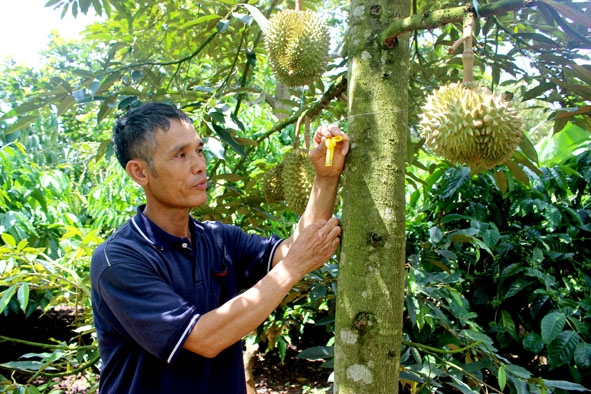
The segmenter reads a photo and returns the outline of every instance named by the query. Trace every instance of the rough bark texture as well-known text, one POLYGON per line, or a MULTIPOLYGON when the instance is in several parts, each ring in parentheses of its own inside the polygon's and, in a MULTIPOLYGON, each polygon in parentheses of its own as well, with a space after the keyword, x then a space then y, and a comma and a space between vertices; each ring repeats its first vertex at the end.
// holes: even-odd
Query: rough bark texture
POLYGON ((381 31, 396 18, 406 17, 409 13, 409 2, 404 0, 355 1, 351 2, 350 16, 351 26, 348 45, 349 63, 349 132, 352 142, 344 177, 343 200, 343 238, 340 262, 336 324, 335 363, 336 392, 343 394, 397 393, 402 329, 405 264, 405 216, 404 181, 406 142, 408 131, 408 71, 409 67, 408 36, 404 34, 398 37, 398 43, 388 49, 379 38, 381 31))

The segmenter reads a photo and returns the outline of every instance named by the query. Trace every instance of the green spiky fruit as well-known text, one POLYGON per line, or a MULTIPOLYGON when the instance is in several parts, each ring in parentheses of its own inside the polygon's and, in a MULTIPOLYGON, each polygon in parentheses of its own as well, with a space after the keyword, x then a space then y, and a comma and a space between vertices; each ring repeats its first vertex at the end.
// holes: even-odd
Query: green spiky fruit
POLYGON ((296 148, 286 153, 283 159, 283 169, 281 177, 282 185, 285 201, 290 208, 299 215, 303 214, 306 207, 315 176, 315 169, 308 157, 308 151, 300 148, 296 148))
POLYGON ((451 162, 463 164, 476 168, 488 169, 504 162, 514 153, 521 140, 523 133, 521 129, 523 122, 516 110, 512 108, 508 102, 477 83, 453 83, 442 87, 427 98, 426 103, 423 107, 419 127, 420 134, 425 140, 425 146, 435 154, 443 157, 451 162))
POLYGON ((279 80, 288 86, 300 86, 310 84, 324 73, 328 62, 329 36, 328 28, 324 20, 314 12, 308 11, 283 10, 271 17, 265 32, 265 45, 268 53, 270 65, 279 80))
POLYGON ((267 202, 279 202, 284 201, 284 196, 282 184, 283 163, 279 163, 279 164, 267 171, 264 175, 262 179, 262 188, 264 196, 267 202))

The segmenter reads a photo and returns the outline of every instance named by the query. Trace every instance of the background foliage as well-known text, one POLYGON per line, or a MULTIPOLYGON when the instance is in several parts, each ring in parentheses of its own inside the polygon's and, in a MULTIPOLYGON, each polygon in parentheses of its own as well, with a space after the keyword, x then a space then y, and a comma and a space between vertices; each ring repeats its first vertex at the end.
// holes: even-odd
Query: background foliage
MULTIPOLYGON (((171 101, 189 113, 206 142, 211 187, 209 203, 193 212, 202 220, 219 220, 264 234, 288 235, 298 217, 282 203, 266 203, 260 188, 261 178, 295 142, 304 144, 304 136, 296 137, 295 126, 302 113, 311 114, 312 126, 337 121, 346 131, 346 51, 347 1, 308 1, 305 6, 325 13, 333 39, 328 73, 311 86, 290 90, 276 83, 266 61, 261 31, 246 3, 232 1, 167 1, 52 0, 47 3, 60 12, 85 13, 92 6, 104 21, 88 27, 80 42, 66 43, 56 36, 38 69, 4 62, 0 76, 0 234, 0 313, 27 315, 65 305, 76 309, 75 330, 68 341, 36 345, 39 350, 15 360, 1 360, 0 392, 52 392, 58 377, 81 373, 94 391, 99 364, 88 296, 88 265, 93 248, 132 215, 142 196, 114 161, 109 132, 115 117, 146 101, 171 101)), ((461 59, 447 50, 461 35, 461 22, 411 33, 410 138, 407 160, 407 197, 408 261, 402 387, 411 392, 459 391, 553 392, 580 391, 591 378, 590 180, 591 80, 589 2, 538 1, 523 9, 481 19, 476 41, 476 75, 494 90, 506 92, 525 118, 527 138, 508 164, 475 175, 466 167, 452 167, 425 152, 415 128, 423 99, 440 85, 461 79, 461 59)), ((261 343, 263 351, 278 351, 281 355, 313 323, 332 328, 338 261, 334 261, 307 277, 249 340, 261 343)), ((306 350, 300 357, 324 359, 331 368, 331 341, 326 346, 306 350)), ((291 2, 267 1, 255 4, 265 16, 291 6, 291 2)), ((441 7, 440 2, 413 0, 413 13, 427 13, 441 7)), ((3 342, 27 339, 0 337, 3 342)))

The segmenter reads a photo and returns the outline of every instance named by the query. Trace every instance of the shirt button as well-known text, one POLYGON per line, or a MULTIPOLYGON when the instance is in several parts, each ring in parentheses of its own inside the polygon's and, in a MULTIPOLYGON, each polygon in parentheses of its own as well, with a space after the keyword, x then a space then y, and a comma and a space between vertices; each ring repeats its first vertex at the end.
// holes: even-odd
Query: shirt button
POLYGON ((188 244, 186 243, 182 243, 181 247, 182 245, 182 248, 187 248, 188 246, 188 244))

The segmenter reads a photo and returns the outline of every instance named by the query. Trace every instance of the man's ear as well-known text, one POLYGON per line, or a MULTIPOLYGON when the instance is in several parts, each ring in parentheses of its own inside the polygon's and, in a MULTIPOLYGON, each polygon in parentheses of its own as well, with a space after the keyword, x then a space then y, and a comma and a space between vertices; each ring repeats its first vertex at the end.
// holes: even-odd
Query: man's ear
POLYGON ((127 162, 125 169, 129 175, 138 185, 143 186, 147 185, 148 181, 148 173, 149 169, 147 164, 144 160, 134 159, 127 162))

